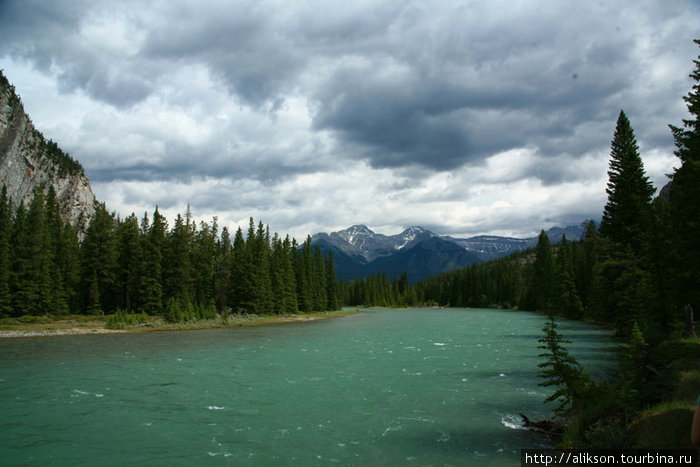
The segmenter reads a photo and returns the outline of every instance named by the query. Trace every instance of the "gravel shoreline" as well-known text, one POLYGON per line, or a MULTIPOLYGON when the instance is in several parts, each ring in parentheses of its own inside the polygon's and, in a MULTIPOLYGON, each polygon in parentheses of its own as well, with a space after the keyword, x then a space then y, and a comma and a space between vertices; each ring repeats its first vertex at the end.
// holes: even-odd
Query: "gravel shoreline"
POLYGON ((108 329, 99 321, 86 322, 82 324, 73 320, 45 324, 46 327, 55 326, 59 329, 22 329, 21 325, 16 329, 0 329, 0 339, 7 338, 44 337, 129 333, 155 332, 162 331, 181 331, 190 330, 264 325, 311 321, 340 317, 359 312, 357 308, 356 310, 309 314, 299 314, 283 316, 267 316, 259 317, 254 315, 248 316, 244 319, 237 320, 233 318, 228 322, 203 322, 177 325, 169 325, 161 322, 142 325, 129 326, 123 329, 108 329))
POLYGON ((64 336, 95 334, 126 333, 126 330, 116 330, 100 328, 72 328, 70 329, 44 330, 40 331, 14 331, 0 330, 0 338, 37 337, 64 336))

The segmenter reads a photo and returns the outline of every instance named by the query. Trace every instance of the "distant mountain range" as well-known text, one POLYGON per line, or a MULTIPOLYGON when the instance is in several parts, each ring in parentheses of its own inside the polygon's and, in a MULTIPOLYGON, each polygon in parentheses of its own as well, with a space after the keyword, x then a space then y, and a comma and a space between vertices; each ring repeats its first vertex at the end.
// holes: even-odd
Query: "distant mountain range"
MULTIPOLYGON (((330 233, 317 233, 312 236, 312 245, 320 247, 324 253, 333 252, 338 277, 346 281, 379 273, 383 273, 391 277, 407 272, 409 282, 414 283, 434 275, 509 255, 536 246, 537 237, 527 238, 517 238, 483 235, 464 239, 438 235, 419 226, 410 227, 399 234, 390 236, 374 232, 364 225, 355 225, 344 230, 330 233)), ((584 232, 582 227, 571 226, 565 228, 553 227, 546 232, 552 243, 559 243, 564 235, 570 240, 579 240, 584 232)))

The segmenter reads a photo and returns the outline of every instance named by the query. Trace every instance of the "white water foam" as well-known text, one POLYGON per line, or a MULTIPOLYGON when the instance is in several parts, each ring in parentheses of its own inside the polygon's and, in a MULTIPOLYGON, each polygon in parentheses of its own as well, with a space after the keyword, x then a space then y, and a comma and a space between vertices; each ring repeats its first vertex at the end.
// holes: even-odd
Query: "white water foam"
POLYGON ((207 407, 208 410, 225 410, 225 407, 222 407, 210 405, 210 406, 207 407))
POLYGON ((104 394, 98 393, 91 393, 77 389, 73 389, 71 397, 78 397, 84 395, 93 396, 97 398, 101 398, 104 397, 104 394))
POLYGON ((506 427, 511 429, 522 430, 527 429, 522 425, 520 417, 516 415, 512 414, 507 414, 501 418, 501 423, 506 427))

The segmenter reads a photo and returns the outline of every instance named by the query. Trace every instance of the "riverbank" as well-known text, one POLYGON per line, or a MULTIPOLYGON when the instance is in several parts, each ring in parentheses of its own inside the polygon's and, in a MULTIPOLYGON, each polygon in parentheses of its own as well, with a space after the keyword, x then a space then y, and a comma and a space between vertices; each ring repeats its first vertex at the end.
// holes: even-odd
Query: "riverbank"
POLYGON ((82 316, 76 315, 61 317, 42 317, 30 316, 0 319, 0 338, 42 337, 105 334, 154 332, 252 326, 292 323, 339 318, 363 312, 357 308, 334 311, 291 314, 293 315, 255 315, 251 314, 231 315, 227 318, 219 317, 215 319, 195 321, 184 323, 168 323, 160 316, 149 316, 145 322, 131 325, 126 325, 117 329, 111 328, 109 323, 111 316, 82 316))

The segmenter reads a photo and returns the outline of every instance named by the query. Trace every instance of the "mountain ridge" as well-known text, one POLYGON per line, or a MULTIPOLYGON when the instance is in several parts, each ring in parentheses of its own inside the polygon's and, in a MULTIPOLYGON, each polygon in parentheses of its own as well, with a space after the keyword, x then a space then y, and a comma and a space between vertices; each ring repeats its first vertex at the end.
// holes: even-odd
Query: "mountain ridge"
MULTIPOLYGON (((538 237, 519 238, 490 235, 482 235, 466 238, 457 238, 446 235, 439 235, 420 226, 412 226, 395 235, 387 235, 374 232, 364 224, 356 224, 344 230, 328 233, 323 232, 315 234, 311 237, 312 245, 320 247, 324 253, 332 252, 336 263, 336 270, 340 279, 351 280, 377 273, 382 273, 390 275, 407 273, 412 283, 440 273, 499 258, 535 246, 538 237)), ((570 240, 579 240, 583 235, 583 227, 569 226, 564 228, 552 227, 546 232, 552 243, 559 243, 564 235, 570 240)))

